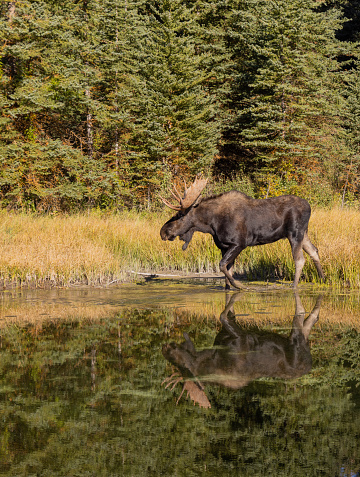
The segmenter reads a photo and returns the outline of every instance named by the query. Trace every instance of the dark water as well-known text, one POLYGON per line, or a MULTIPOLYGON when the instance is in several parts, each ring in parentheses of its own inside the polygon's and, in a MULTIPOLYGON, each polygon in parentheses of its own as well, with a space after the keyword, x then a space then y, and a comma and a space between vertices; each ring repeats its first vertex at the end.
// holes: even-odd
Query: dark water
POLYGON ((360 469, 360 322, 359 294, 331 294, 326 290, 302 289, 297 296, 290 290, 226 294, 217 283, 179 283, 168 281, 122 286, 110 289, 3 292, 1 297, 0 342, 0 476, 229 476, 357 476, 360 469))

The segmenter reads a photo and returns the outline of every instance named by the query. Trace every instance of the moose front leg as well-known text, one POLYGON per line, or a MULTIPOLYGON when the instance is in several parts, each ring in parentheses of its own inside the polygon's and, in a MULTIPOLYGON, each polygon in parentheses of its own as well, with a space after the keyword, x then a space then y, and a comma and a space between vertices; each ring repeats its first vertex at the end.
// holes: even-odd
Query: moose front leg
MULTIPOLYGON (((233 278, 233 270, 234 262, 233 262, 227 265, 228 274, 229 273, 233 278)), ((225 289, 228 290, 231 288, 231 283, 227 277, 225 275, 225 289)))
MULTIPOLYGON (((226 265, 227 272, 229 273, 232 278, 233 276, 233 268, 234 262, 231 262, 226 265)), ((228 277, 225 274, 225 289, 228 290, 231 288, 231 283, 228 277)), ((221 250, 223 259, 225 255, 227 250, 227 249, 222 248, 221 250)), ((221 261, 220 263, 220 270, 221 268, 221 261)))
POLYGON ((240 245, 230 245, 226 250, 222 249, 223 258, 220 262, 220 270, 225 276, 225 289, 229 289, 231 284, 234 288, 241 289, 246 289, 246 287, 239 282, 234 280, 232 273, 234 262, 236 258, 245 247, 240 245))

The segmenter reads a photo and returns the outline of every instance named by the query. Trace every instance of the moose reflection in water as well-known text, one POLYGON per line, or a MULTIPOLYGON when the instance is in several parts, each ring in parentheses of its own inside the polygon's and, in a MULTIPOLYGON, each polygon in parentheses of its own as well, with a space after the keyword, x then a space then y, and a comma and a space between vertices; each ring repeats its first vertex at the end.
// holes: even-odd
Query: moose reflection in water
POLYGON ((286 337, 273 332, 250 331, 236 323, 234 312, 234 303, 240 294, 235 294, 227 298, 227 304, 220 316, 222 327, 216 337, 212 348, 196 351, 195 347, 189 336, 184 332, 185 342, 179 344, 173 343, 165 344, 162 349, 163 356, 178 369, 180 374, 174 374, 167 379, 167 387, 173 384, 172 389, 179 381, 184 381, 184 387, 179 399, 185 390, 193 401, 198 403, 202 407, 210 407, 201 381, 217 384, 234 389, 242 388, 255 379, 262 377, 273 377, 286 379, 297 378, 311 371, 312 361, 308 340, 311 329, 318 320, 322 296, 318 297, 315 306, 307 318, 299 294, 295 292, 295 312, 290 335, 286 337))

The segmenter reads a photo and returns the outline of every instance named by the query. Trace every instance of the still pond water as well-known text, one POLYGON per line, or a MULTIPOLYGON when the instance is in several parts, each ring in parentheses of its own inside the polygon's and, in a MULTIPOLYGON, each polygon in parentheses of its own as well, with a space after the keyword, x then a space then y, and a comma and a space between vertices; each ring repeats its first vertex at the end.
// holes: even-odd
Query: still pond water
POLYGON ((288 288, 225 293, 220 282, 154 280, 140 284, 129 284, 106 289, 75 289, 6 291, 0 293, 0 476, 7 476, 299 476, 360 476, 360 292, 333 294, 327 288, 301 287, 297 296, 288 288))

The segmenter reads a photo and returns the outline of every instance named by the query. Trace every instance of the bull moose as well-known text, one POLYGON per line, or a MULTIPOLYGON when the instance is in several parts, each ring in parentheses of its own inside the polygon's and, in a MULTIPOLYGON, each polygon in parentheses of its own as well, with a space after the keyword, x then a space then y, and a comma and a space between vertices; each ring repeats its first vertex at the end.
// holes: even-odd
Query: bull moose
POLYGON ((209 180, 196 178, 193 184, 187 188, 185 183, 185 190, 182 198, 175 186, 172 194, 179 204, 174 205, 160 197, 164 204, 177 212, 173 217, 162 226, 160 233, 162 239, 173 241, 176 237, 185 242, 182 248, 186 249, 195 231, 211 234, 216 246, 220 249, 222 256, 220 263, 220 270, 225 276, 225 288, 229 289, 231 285, 235 288, 245 288, 233 278, 233 269, 234 261, 241 251, 250 246, 268 244, 285 238, 289 240, 295 265, 294 289, 298 286, 300 277, 305 261, 303 250, 312 258, 321 281, 325 279, 321 265, 317 248, 313 245, 308 236, 308 224, 311 213, 310 205, 306 200, 292 195, 287 195, 264 199, 254 199, 239 191, 232 191, 205 198, 199 196, 209 180))
POLYGON ((185 342, 180 344, 174 343, 163 344, 162 355, 180 371, 180 378, 175 374, 170 377, 176 383, 185 380, 184 389, 188 391, 192 399, 203 407, 210 407, 210 403, 207 401, 203 384, 205 382, 219 385, 233 389, 239 389, 247 385, 252 381, 261 377, 268 377, 286 379, 298 378, 310 372, 312 365, 312 359, 308 340, 312 328, 319 318, 322 295, 318 297, 315 305, 307 318, 299 295, 295 292, 295 312, 292 325, 292 329, 288 337, 269 331, 250 331, 236 322, 234 312, 234 303, 237 298, 238 294, 232 295, 220 317, 222 327, 215 338, 213 347, 197 351, 189 336, 184 332, 185 342), (191 387, 186 388, 187 383, 191 383, 191 387))

